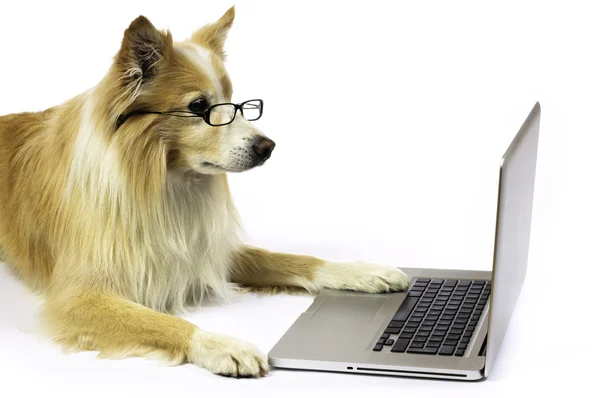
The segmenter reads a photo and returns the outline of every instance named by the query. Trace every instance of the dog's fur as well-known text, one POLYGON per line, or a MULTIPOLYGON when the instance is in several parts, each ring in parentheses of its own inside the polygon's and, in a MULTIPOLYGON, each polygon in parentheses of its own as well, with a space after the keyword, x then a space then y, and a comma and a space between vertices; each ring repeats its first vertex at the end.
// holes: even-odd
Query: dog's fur
POLYGON ((211 103, 230 102, 233 88, 224 66, 224 41, 234 19, 233 7, 216 22, 201 28, 187 41, 174 43, 169 32, 158 31, 145 17, 136 18, 125 32, 122 45, 108 74, 97 86, 59 106, 37 113, 22 113, 0 117, 0 255, 28 285, 46 296, 43 311, 46 329, 59 344, 79 350, 97 350, 105 357, 158 354, 174 363, 192 362, 218 374, 253 377, 266 374, 268 367, 264 356, 250 344, 225 336, 209 333, 171 314, 197 304, 206 295, 230 300, 240 285, 260 287, 299 287, 315 293, 324 287, 372 292, 396 291, 407 288, 407 277, 397 269, 359 263, 333 263, 311 257, 274 253, 244 245, 237 237, 238 226, 225 172, 241 172, 257 165, 250 144, 263 133, 238 114, 233 124, 213 128, 199 119, 149 115, 133 116, 119 126, 119 116, 140 109, 159 111, 185 109, 191 101, 203 96, 211 103))

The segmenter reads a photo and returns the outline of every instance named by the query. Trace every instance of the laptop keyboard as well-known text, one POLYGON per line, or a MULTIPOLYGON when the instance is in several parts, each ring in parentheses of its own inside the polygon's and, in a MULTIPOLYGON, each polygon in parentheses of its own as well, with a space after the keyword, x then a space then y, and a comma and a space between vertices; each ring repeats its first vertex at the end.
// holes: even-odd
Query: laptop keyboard
POLYGON ((491 291, 491 285, 489 281, 477 280, 457 280, 427 279, 419 278, 414 284, 386 329, 372 351, 381 351, 384 346, 391 346, 391 352, 401 353, 453 356, 463 356, 470 341, 491 291))

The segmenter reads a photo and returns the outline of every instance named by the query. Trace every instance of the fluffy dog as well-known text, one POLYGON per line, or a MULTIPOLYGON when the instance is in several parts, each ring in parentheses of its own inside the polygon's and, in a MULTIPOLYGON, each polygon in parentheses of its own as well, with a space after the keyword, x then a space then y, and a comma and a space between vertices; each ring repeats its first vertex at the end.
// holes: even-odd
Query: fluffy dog
POLYGON ((143 15, 134 20, 125 32, 121 46, 107 75, 93 88, 59 106, 35 113, 21 113, 0 117, 0 254, 28 286, 44 294, 43 320, 48 332, 59 345, 79 350, 97 350, 102 356, 158 355, 174 363, 192 362, 217 374, 254 378, 268 373, 266 358, 254 346, 230 337, 211 333, 171 314, 199 303, 205 295, 229 300, 240 285, 259 287, 299 287, 314 293, 324 288, 345 289, 374 293, 403 290, 409 285, 405 274, 393 268, 359 263, 333 263, 312 257, 275 253, 245 245, 237 237, 238 224, 225 173, 241 172, 264 163, 276 145, 238 112, 232 123, 216 127, 207 122, 204 111, 213 104, 230 102, 233 89, 224 65, 224 42, 235 17, 233 7, 214 23, 202 27, 184 42, 174 42, 170 33, 157 30, 143 15), (193 110, 199 117, 177 117, 143 111, 167 112, 193 110))

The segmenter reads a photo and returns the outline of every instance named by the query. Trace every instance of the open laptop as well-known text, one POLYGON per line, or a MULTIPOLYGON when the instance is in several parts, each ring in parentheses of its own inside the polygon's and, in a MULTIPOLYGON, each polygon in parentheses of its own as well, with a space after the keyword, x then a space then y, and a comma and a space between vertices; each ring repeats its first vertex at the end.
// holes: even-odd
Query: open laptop
POLYGON ((302 314, 269 353, 269 363, 275 367, 297 369, 464 380, 477 380, 488 376, 497 355, 525 277, 527 265, 540 118, 540 106, 537 102, 502 158, 500 169, 494 256, 492 272, 484 271, 402 268, 411 280, 409 292, 386 294, 368 294, 345 291, 323 290, 306 312, 302 314))

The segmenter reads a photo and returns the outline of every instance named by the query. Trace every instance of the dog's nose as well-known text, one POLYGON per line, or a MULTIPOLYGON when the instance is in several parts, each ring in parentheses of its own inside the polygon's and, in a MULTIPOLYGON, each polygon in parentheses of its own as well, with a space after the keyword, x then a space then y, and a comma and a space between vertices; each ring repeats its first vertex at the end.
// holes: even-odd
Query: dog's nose
POLYGON ((265 161, 270 158, 272 152, 275 146, 275 142, 270 139, 264 137, 260 137, 256 139, 255 138, 252 148, 254 152, 261 161, 265 161))

